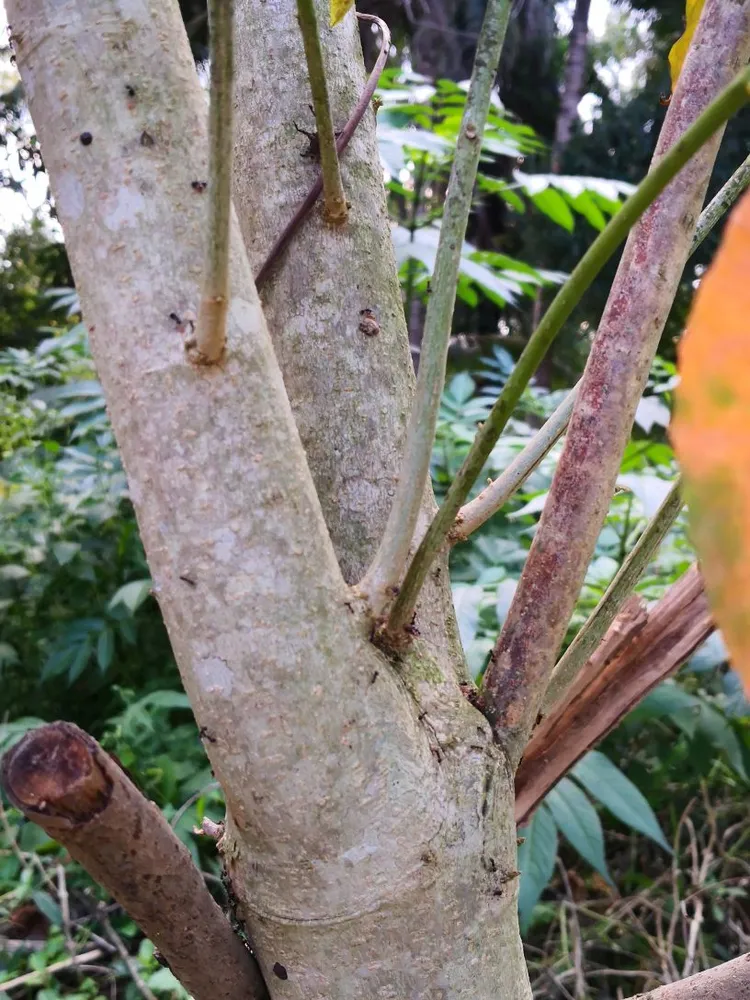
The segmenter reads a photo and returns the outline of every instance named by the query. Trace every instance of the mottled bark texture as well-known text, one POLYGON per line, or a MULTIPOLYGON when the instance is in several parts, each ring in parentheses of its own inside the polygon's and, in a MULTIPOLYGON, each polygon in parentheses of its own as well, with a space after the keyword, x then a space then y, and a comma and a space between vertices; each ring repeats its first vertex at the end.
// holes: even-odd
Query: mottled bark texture
POLYGON ((234 933, 227 918, 208 892, 202 873, 194 866, 190 853, 173 832, 160 810, 143 796, 120 767, 93 738, 71 723, 59 722, 30 731, 2 760, 2 786, 12 803, 62 845, 115 898, 157 946, 174 973, 193 996, 213 996, 220 1000, 266 1000, 267 993, 254 960, 234 933))
MULTIPOLYGON (((378 545, 394 494, 414 380, 382 182, 382 168, 375 136, 375 113, 368 110, 342 158, 341 169, 351 211, 345 227, 327 225, 320 201, 262 290, 263 305, 277 356, 344 578, 352 584, 361 578, 378 545), (364 325, 371 309, 380 332, 364 325)), ((295 0, 237 0, 238 45, 242 52, 236 79, 237 120, 234 199, 250 262, 256 273, 271 245, 321 170, 310 150, 310 141, 296 129, 315 130, 302 38, 295 16, 295 0)), ((335 129, 341 129, 354 108, 366 78, 353 11, 336 28, 329 28, 328 3, 320 1, 318 15, 335 129)))
MULTIPOLYGON (((350 207, 347 224, 333 227, 325 222, 320 201, 262 287, 263 309, 325 519, 344 579, 351 585, 361 579, 378 547, 394 497, 414 388, 408 338, 390 232, 373 111, 368 109, 340 161, 350 207)), ((309 154, 310 142, 298 129, 314 130, 302 37, 296 18, 296 0, 236 0, 238 60, 236 83, 235 204, 249 260, 256 274, 274 241, 319 174, 320 166, 309 154)), ((331 30, 326 0, 318 0, 318 18, 335 128, 341 129, 348 120, 366 80, 355 13, 331 30)), ((446 675, 465 682, 465 667, 455 625, 445 557, 421 594, 416 623, 421 636, 446 675)), ((436 508, 428 485, 417 535, 421 534, 436 508)))
POLYGON ((648 993, 635 996, 632 1000, 750 1000, 750 955, 744 955, 724 964, 697 974, 681 981, 666 985, 648 993))
MULTIPOLYGON (((512 775, 484 720, 419 642, 405 665, 388 659, 369 642, 370 624, 341 577, 236 226, 232 234, 229 320, 224 361, 206 369, 189 364, 183 347, 200 294, 206 200, 194 181, 206 178, 206 108, 175 3, 158 0, 13 0, 8 4, 19 65, 45 159, 159 603, 214 772, 228 799, 223 854, 271 997, 289 1000, 374 1000, 385 996, 474 1000, 528 1000, 530 993, 517 926, 512 775)), ((404 416, 411 378, 407 345, 389 332, 378 376, 356 383, 377 396, 377 414, 404 416)), ((375 337, 360 343, 355 332, 329 345, 335 378, 316 389, 330 407, 310 415, 326 436, 344 392, 375 337)), ((278 206, 278 191, 292 204, 282 167, 254 180, 278 206)), ((296 50, 276 50, 270 35, 264 74, 277 80, 296 50)), ((387 462, 373 437, 388 434, 386 416, 369 426, 375 484, 387 462)), ((312 284, 324 260, 319 249, 296 265, 299 279, 312 284)), ((292 37, 293 9, 272 7, 275 37, 292 37)), ((388 231, 383 224, 362 289, 369 295, 388 231)), ((237 38, 237 64, 266 44, 260 34, 237 38)), ((295 346, 318 372, 321 342, 301 338, 295 346)), ((383 196, 375 165, 364 161, 381 204, 372 208, 376 230, 383 196)), ((341 424, 341 464, 346 465, 348 424, 341 424)), ((397 299, 377 315, 395 323, 397 299)), ((430 612, 448 634, 438 602, 430 612)), ((348 291, 350 305, 373 305, 348 291)))
MULTIPOLYGON (((516 762, 520 758, 561 644, 612 495, 622 455, 657 345, 682 273, 720 139, 720 132, 687 164, 631 231, 586 368, 563 450, 527 563, 485 679, 486 696, 496 731, 516 762)), ((750 0, 708 0, 656 146, 657 161, 746 62, 750 48, 750 0)))

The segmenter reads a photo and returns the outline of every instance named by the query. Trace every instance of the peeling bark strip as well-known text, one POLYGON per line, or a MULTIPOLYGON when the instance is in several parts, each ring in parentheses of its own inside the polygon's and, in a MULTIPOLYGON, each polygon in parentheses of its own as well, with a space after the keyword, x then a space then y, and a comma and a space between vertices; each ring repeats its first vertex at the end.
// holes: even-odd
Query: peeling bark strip
POLYGON ((59 843, 117 900, 162 953, 174 973, 191 995, 229 1000, 266 1000, 267 991, 253 959, 206 888, 202 875, 158 808, 141 794, 124 772, 93 738, 73 724, 60 721, 31 731, 2 758, 2 785, 11 802, 59 843))
MULTIPOLYGON (((636 408, 685 263, 723 128, 682 170, 631 231, 584 374, 563 451, 526 565, 484 682, 489 712, 499 737, 516 761, 520 758, 557 655, 608 507, 636 408)), ((750 0, 708 0, 658 142, 654 158, 657 162, 747 61, 750 50, 750 0)))
POLYGON ((650 992, 634 996, 631 1000, 750 1000, 750 955, 744 955, 716 967, 706 970, 686 979, 660 987, 650 992))
POLYGON ((565 700, 536 729, 527 747, 516 776, 516 820, 520 825, 552 787, 582 756, 605 736, 658 684, 677 670, 715 628, 697 567, 691 567, 651 609, 644 610, 638 597, 633 598, 611 626, 600 647, 583 668, 565 700))

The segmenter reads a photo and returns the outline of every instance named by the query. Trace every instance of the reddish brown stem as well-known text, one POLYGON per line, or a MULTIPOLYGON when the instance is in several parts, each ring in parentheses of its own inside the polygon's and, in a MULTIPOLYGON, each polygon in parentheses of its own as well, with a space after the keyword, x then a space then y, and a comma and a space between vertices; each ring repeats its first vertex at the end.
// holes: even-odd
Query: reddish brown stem
MULTIPOLYGON (((381 33, 381 45, 379 55, 355 108, 341 133, 337 136, 336 147, 339 156, 344 152, 370 103, 388 58, 391 37, 389 29, 383 20, 373 15, 356 12, 359 19, 378 23, 381 33)), ((256 287, 260 289, 291 240, 297 230, 312 209, 323 190, 323 179, 321 174, 314 184, 308 194, 271 248, 255 279, 256 287)))
MULTIPOLYGON (((520 758, 536 717, 611 500, 623 452, 632 429, 634 415, 690 249, 695 226, 721 136, 720 128, 653 202, 630 233, 580 387, 563 450, 528 559, 485 677, 485 698, 497 736, 515 762, 520 758)), ((708 0, 658 141, 653 160, 660 161, 745 63, 750 45, 750 4, 708 0)))
POLYGON ((32 730, 4 756, 0 776, 2 785, 11 802, 59 843, 119 902, 162 953, 176 977, 197 1000, 266 1000, 267 992, 254 961, 211 896, 185 845, 177 838, 159 809, 144 797, 117 763, 85 732, 68 722, 57 722, 32 730))
POLYGON ((579 759, 608 733, 657 685, 680 667, 713 630, 714 626, 698 568, 692 566, 651 609, 646 610, 638 598, 633 596, 613 623, 600 646, 583 668, 564 700, 538 726, 528 744, 516 776, 516 821, 521 825, 547 793, 575 764, 579 759))

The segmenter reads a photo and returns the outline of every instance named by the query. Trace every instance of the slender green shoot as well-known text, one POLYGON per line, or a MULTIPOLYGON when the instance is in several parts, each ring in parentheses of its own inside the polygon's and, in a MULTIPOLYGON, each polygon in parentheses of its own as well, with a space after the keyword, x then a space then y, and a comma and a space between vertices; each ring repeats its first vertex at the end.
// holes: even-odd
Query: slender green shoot
POLYGON ((750 99, 750 69, 745 68, 703 112, 649 173, 596 239, 558 293, 526 346, 487 419, 479 429, 469 453, 450 487, 443 503, 428 529, 410 565, 390 613, 386 629, 391 635, 401 631, 411 620, 419 593, 432 561, 445 542, 460 508, 481 471, 521 395, 555 337, 599 272, 628 234, 629 230, 679 171, 718 129, 750 99))
POLYGON ((341 224, 347 220, 348 208, 343 185, 333 123, 321 44, 315 8, 315 0, 297 0, 298 19, 303 38, 315 118, 323 184, 324 214, 327 220, 334 224, 341 224))
MULTIPOLYGON (((464 505, 459 511, 449 537, 452 545, 466 540, 469 536, 505 505, 563 434, 571 416, 580 380, 505 471, 492 482, 473 500, 464 505)), ((737 169, 700 215, 690 250, 692 256, 750 183, 750 155, 737 169)))
POLYGON ((542 711, 545 715, 554 704, 562 698, 582 667, 597 647, 656 552, 667 533, 676 520, 683 506, 682 481, 678 478, 615 575, 598 604, 558 662, 552 675, 544 698, 542 711))
POLYGON ((397 587, 406 566, 427 484, 438 413, 445 377, 446 363, 461 256, 494 81, 508 22, 510 0, 489 0, 477 45, 473 70, 448 186, 430 296, 427 308, 415 399, 407 430, 404 457, 392 507, 381 543, 372 563, 359 586, 376 615, 380 614, 397 587))

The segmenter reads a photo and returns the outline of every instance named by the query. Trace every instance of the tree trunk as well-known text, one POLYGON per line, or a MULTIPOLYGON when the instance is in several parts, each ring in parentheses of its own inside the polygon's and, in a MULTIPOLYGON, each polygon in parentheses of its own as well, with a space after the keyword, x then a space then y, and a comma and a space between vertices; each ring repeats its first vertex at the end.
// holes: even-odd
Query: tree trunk
POLYGON ((552 149, 551 168, 553 172, 559 173, 561 169, 561 157, 570 139, 573 125, 582 93, 586 65, 588 22, 591 0, 576 0, 566 58, 562 93, 552 149))
MULTIPOLYGON (((228 799, 224 857, 270 992, 274 997, 338 1000, 402 997, 528 1000, 530 993, 517 925, 512 775, 483 718, 462 696, 450 616, 439 601, 424 610, 426 638, 401 658, 388 658, 369 642, 371 623, 342 576, 312 480, 335 452, 336 393, 359 393, 367 434, 342 422, 338 477, 363 456, 367 439, 375 449, 371 482, 387 493, 395 469, 412 375, 403 321, 398 311, 378 172, 369 162, 346 171, 353 201, 363 197, 376 217, 370 245, 356 206, 348 233, 318 232, 317 243, 291 247, 298 286, 284 285, 275 293, 306 304, 315 322, 295 332, 292 312, 269 306, 277 344, 286 362, 298 417, 308 405, 316 426, 302 428, 312 453, 322 441, 325 456, 308 467, 237 227, 232 234, 231 296, 225 361, 219 367, 192 366, 183 347, 199 299, 206 200, 195 183, 206 177, 206 107, 175 4, 152 0, 14 0, 9 5, 19 64, 47 166, 162 613, 215 773, 228 799), (338 285, 319 288, 317 278, 340 241, 360 240, 337 265, 338 285), (357 334, 358 309, 373 306, 386 332, 372 343, 357 334), (324 328, 337 301, 350 326, 324 328), (321 351, 329 351, 330 384, 323 382, 321 351), (389 433, 390 459, 372 438, 389 433)), ((269 108, 256 142, 275 141, 279 167, 266 162, 254 178, 273 204, 295 202, 305 183, 290 178, 300 148, 269 108)), ((334 532, 342 563, 362 564, 378 530, 364 517, 368 543, 334 532)), ((251 34, 247 20, 238 35, 238 63, 252 66, 265 45, 262 24, 251 34)), ((351 18, 343 25, 342 64, 356 84, 362 76, 351 18)), ((280 83, 295 52, 269 43, 264 75, 280 83)), ((292 5, 275 6, 273 34, 290 42, 296 29, 292 5)), ((372 123, 358 142, 363 159, 373 156, 372 123)), ((352 491, 342 501, 350 510, 367 500, 352 491)), ((388 507, 379 494, 376 506, 381 524, 388 507)), ((346 108, 357 96, 353 83, 346 90, 346 108)))

